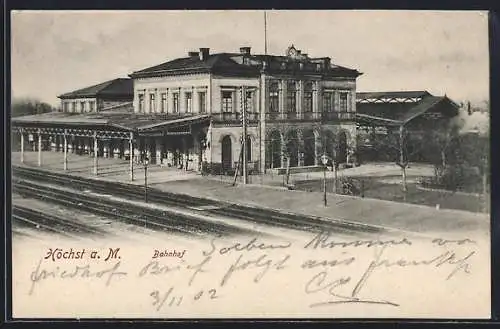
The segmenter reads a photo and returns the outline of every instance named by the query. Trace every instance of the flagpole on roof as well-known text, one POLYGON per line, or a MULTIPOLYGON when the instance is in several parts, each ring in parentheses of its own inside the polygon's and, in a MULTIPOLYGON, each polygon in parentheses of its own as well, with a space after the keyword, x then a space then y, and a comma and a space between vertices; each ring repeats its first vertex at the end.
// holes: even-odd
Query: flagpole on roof
POLYGON ((266 56, 267 54, 267 11, 264 10, 264 43, 265 41, 264 48, 264 52, 266 56))

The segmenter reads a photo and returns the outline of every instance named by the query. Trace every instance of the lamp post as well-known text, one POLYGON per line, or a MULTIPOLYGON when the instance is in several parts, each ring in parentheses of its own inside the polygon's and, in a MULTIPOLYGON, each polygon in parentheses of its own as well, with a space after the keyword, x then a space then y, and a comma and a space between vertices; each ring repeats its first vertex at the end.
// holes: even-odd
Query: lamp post
POLYGON ((143 162, 144 164, 144 195, 145 203, 149 202, 148 201, 147 188, 147 172, 149 161, 148 157, 145 157, 143 162))
POLYGON ((327 202, 326 187, 326 170, 328 161, 328 157, 325 153, 321 158, 323 166, 323 171, 324 175, 323 184, 323 196, 324 206, 327 206, 327 202))
POLYGON ((333 193, 336 194, 337 194, 337 188, 338 172, 337 170, 338 168, 337 153, 335 149, 333 150, 332 165, 332 169, 334 173, 333 188, 333 193))

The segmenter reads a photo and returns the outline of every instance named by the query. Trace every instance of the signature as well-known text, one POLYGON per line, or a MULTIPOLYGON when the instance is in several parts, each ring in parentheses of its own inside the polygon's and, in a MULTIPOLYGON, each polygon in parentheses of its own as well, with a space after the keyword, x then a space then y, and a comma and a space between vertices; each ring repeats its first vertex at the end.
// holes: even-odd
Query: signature
POLYGON ((31 284, 29 292, 29 296, 33 293, 36 285, 42 281, 52 278, 55 279, 69 279, 92 278, 106 278, 105 286, 109 286, 112 280, 116 276, 127 276, 126 272, 118 271, 121 265, 120 261, 116 262, 112 267, 100 270, 94 270, 90 265, 80 266, 76 266, 68 270, 61 270, 59 266, 54 269, 49 270, 41 268, 42 260, 41 258, 36 268, 30 275, 31 284))
POLYGON ((368 283, 369 279, 376 269, 393 267, 430 266, 440 267, 446 265, 453 265, 452 271, 446 276, 446 280, 450 279, 460 271, 470 274, 470 265, 467 261, 475 254, 475 251, 471 251, 464 257, 457 256, 456 251, 446 251, 438 255, 427 259, 417 260, 411 260, 401 259, 393 261, 386 259, 382 259, 382 255, 387 248, 387 244, 378 250, 374 258, 363 273, 359 280, 355 283, 350 295, 341 294, 337 291, 343 287, 348 287, 349 284, 354 283, 351 276, 345 276, 331 280, 327 280, 328 276, 328 271, 322 271, 313 276, 305 285, 305 292, 308 294, 315 294, 319 292, 325 292, 329 295, 330 299, 326 301, 311 304, 310 307, 314 307, 327 305, 349 303, 382 304, 382 305, 399 306, 399 304, 391 301, 380 299, 369 299, 359 297, 362 290, 368 283), (333 301, 330 297, 334 297, 333 301))
POLYGON ((376 304, 382 304, 394 306, 398 306, 400 305, 390 301, 370 299, 365 299, 357 297, 358 291, 353 291, 351 296, 342 295, 335 289, 348 285, 351 281, 351 277, 347 276, 338 278, 332 281, 327 282, 328 273, 325 270, 312 277, 312 279, 306 283, 305 290, 306 294, 311 294, 319 292, 327 292, 329 296, 337 298, 334 300, 329 300, 310 304, 311 308, 320 306, 338 304, 353 303, 376 304))

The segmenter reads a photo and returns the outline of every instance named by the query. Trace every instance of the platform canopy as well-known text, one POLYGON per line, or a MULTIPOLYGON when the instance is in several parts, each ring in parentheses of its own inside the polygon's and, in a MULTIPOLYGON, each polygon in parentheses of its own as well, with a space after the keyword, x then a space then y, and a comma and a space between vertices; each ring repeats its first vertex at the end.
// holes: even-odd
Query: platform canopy
POLYGON ((456 116, 458 113, 459 106, 446 96, 435 96, 426 91, 407 91, 403 92, 371 92, 357 93, 356 108, 356 122, 363 125, 392 126, 404 125, 419 117, 423 117, 427 119, 450 118, 456 116))
POLYGON ((129 138, 132 133, 135 136, 160 136, 172 134, 189 134, 192 126, 202 124, 208 125, 210 121, 210 115, 176 114, 138 114, 134 113, 106 112, 90 113, 80 114, 61 112, 50 112, 48 113, 26 116, 16 117, 11 120, 13 130, 22 130, 29 133, 35 133, 40 131, 43 134, 61 134, 65 133, 77 136, 94 136, 112 138, 129 138))

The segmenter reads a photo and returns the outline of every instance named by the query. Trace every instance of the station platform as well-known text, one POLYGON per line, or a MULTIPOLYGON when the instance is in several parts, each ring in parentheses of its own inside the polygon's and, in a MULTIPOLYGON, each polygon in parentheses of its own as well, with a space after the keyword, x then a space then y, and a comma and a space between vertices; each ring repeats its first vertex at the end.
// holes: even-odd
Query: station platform
MULTIPOLYGON (((207 177, 195 172, 153 165, 148 167, 148 186, 159 190, 246 205, 275 209, 279 211, 345 220, 363 224, 380 226, 398 230, 423 233, 455 233, 460 234, 473 232, 488 236, 490 228, 489 214, 445 209, 437 209, 427 206, 333 194, 327 195, 327 206, 323 206, 323 192, 288 191, 282 188, 257 184, 243 185, 239 183, 232 185, 232 180, 227 178, 207 177)), ((92 173, 93 157, 69 154, 67 173, 84 177, 135 184, 144 184, 144 168, 140 165, 134 165, 135 179, 132 183, 129 177, 129 161, 111 158, 99 158, 99 173, 97 177, 92 173)), ((24 166, 59 172, 63 172, 63 157, 61 153, 47 151, 42 154, 42 167, 37 166, 37 152, 25 152, 24 166)), ((12 165, 21 165, 19 152, 12 152, 12 165)), ((281 180, 281 176, 275 179, 281 180)))

